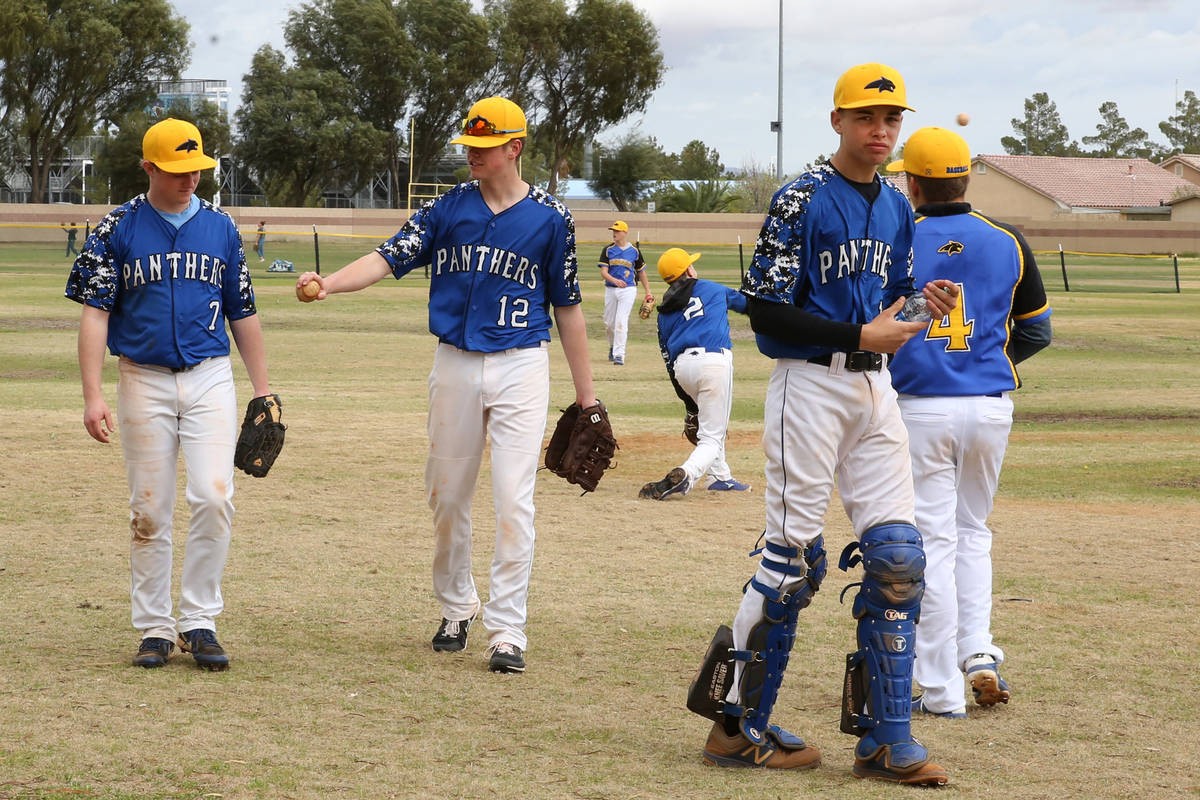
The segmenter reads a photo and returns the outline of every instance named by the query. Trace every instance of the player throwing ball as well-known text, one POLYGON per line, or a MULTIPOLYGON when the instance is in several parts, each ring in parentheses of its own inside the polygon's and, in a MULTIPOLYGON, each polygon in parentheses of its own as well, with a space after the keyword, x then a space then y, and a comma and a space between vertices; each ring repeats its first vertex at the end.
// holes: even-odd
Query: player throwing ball
POLYGON ((149 179, 148 191, 110 212, 87 239, 68 279, 65 296, 83 305, 77 350, 83 386, 85 429, 98 442, 107 443, 116 426, 100 387, 105 347, 118 359, 117 415, 130 490, 132 623, 143 637, 133 664, 151 668, 165 665, 177 641, 203 668, 225 670, 230 659, 215 637, 215 617, 223 611, 221 580, 231 536, 234 460, 239 423, 226 320, 257 397, 270 395, 264 342, 240 235, 230 216, 194 195, 201 171, 217 165, 204 151, 200 132, 189 122, 168 118, 152 126, 144 135, 142 167, 149 179), (181 578, 178 619, 172 614, 172 536, 178 453, 182 450, 187 472, 187 495, 191 516, 181 578))
POLYGON ((628 243, 628 223, 618 220, 609 228, 613 236, 613 243, 602 250, 598 265, 605 282, 605 291, 603 316, 609 345, 609 361, 618 366, 623 365, 625 360, 630 315, 636 295, 636 283, 640 280, 644 289, 644 302, 654 302, 645 273, 645 265, 640 249, 628 243))
POLYGON ((1051 343, 1051 311, 1032 251, 1017 229, 974 212, 965 200, 971 161, 968 143, 953 131, 929 127, 916 131, 906 142, 902 160, 889 164, 887 170, 906 173, 910 198, 917 211, 914 241, 914 276, 918 281, 937 274, 953 280, 960 288, 959 304, 950 316, 939 320, 897 350, 891 376, 909 435, 914 478, 916 523, 923 536, 926 555, 926 589, 915 644, 916 662, 914 676, 924 690, 912 710, 949 718, 965 718, 965 683, 970 682, 977 704, 987 706, 1008 702, 1011 690, 998 673, 1005 654, 993 641, 990 625, 992 584, 991 533, 988 524, 1012 422, 1013 403, 1009 393, 1020 386, 1015 365, 1051 343))
POLYGON ((527 593, 534 548, 534 487, 548 413, 551 308, 581 409, 596 405, 578 282, 574 222, 560 201, 523 181, 517 169, 526 137, 526 116, 517 105, 503 97, 490 97, 473 104, 454 143, 465 145, 472 179, 420 207, 393 237, 373 251, 326 277, 309 271, 300 276, 295 290, 300 301, 324 300, 328 295, 361 290, 389 275, 399 279, 417 267, 430 266, 429 329, 438 341, 430 376, 426 486, 434 527, 433 589, 443 614, 432 644, 436 651, 463 651, 469 626, 481 607, 471 570, 471 505, 485 444, 490 440, 496 539, 490 577, 490 597, 483 609, 483 623, 489 634, 489 670, 506 673, 525 671, 527 593), (316 281, 321 289, 311 296, 304 287, 316 281))
POLYGON ((732 401, 733 365, 728 311, 746 313, 746 298, 738 292, 713 282, 699 279, 694 264, 701 254, 690 254, 679 248, 670 248, 659 258, 657 266, 660 276, 670 285, 659 307, 657 322, 659 345, 672 384, 690 412, 694 409, 697 416, 695 449, 683 464, 671 470, 662 480, 645 484, 638 494, 641 498, 661 500, 672 495, 685 494, 706 472, 711 478, 707 488, 716 491, 746 491, 749 486, 734 479, 725 458, 725 441, 732 401))
MULTIPOLYGON (((858 649, 847 656, 841 730, 859 737, 852 771, 857 777, 912 784, 943 784, 948 777, 910 733, 911 644, 920 609, 924 555, 914 520, 912 483, 907 438, 887 369, 887 356, 929 324, 898 321, 896 315, 913 286, 910 267, 913 218, 905 197, 875 174, 895 147, 907 102, 904 82, 898 71, 876 62, 852 67, 837 80, 830 121, 840 140, 834 156, 780 189, 774 197, 743 286, 760 352, 775 360, 765 400, 766 525, 760 563, 747 585, 732 627, 719 630, 689 695, 688 707, 715 720, 704 749, 704 761, 716 765, 809 768, 820 762, 818 751, 770 720, 795 637, 799 611, 809 605, 827 570, 822 534, 825 514, 836 482, 857 538, 843 552, 838 565, 845 570, 862 562, 864 573, 853 603, 858 649)), ((953 309, 957 286, 938 279, 922 289, 932 309, 940 316, 953 309)))

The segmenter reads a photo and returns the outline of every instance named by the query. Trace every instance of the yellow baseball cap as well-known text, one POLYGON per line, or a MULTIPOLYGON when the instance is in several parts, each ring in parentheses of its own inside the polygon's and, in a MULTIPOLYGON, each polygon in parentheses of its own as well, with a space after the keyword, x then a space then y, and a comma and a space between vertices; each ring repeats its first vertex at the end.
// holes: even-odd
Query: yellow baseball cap
POLYGON ((942 179, 966 176, 970 171, 971 157, 968 145, 958 133, 939 127, 924 127, 914 132, 907 141, 902 152, 902 158, 888 164, 886 168, 889 172, 906 172, 914 175, 942 179))
POLYGON ((672 282, 686 271, 688 267, 701 257, 701 253, 691 254, 680 248, 669 248, 658 258, 657 267, 661 278, 668 283, 672 282))
POLYGON ((450 142, 456 144, 482 148, 490 148, 499 146, 511 140, 526 136, 526 117, 521 108, 506 98, 495 96, 478 101, 472 106, 462 124, 462 134, 450 142))
POLYGON ((624 221, 618 220, 609 227, 609 230, 613 231, 617 231, 628 232, 629 228, 628 224, 624 221))
POLYGON ((152 163, 165 172, 179 174, 213 168, 218 164, 214 159, 204 154, 202 137, 196 126, 189 122, 173 118, 168 118, 157 123, 149 128, 143 138, 143 159, 152 163))
POLYGON ((855 66, 846 71, 837 81, 834 92, 834 107, 838 109, 852 109, 879 105, 900 107, 912 111, 916 110, 907 105, 905 84, 899 72, 888 66, 873 62, 855 66))

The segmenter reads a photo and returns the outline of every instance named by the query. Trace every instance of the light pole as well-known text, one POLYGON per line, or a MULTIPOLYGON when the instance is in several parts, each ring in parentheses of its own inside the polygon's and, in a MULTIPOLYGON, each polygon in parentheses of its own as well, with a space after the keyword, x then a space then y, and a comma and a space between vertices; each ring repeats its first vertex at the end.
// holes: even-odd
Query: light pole
POLYGON ((783 66, 782 62, 783 54, 783 11, 784 5, 783 0, 779 0, 778 52, 778 70, 777 85, 778 89, 777 102, 777 116, 776 121, 772 123, 772 129, 777 135, 777 148, 776 171, 777 182, 782 182, 784 172, 782 167, 783 149, 783 66))

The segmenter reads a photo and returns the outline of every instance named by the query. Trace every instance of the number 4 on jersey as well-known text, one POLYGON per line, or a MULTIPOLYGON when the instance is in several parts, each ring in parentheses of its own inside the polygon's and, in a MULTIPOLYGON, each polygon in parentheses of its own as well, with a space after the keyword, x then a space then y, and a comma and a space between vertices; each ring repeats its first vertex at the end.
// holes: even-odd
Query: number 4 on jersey
POLYGON ((969 340, 973 333, 975 320, 966 320, 966 309, 967 301, 965 289, 963 283, 958 283, 959 291, 959 297, 956 307, 945 317, 934 322, 926 334, 926 340, 946 339, 944 347, 946 352, 963 351, 970 351, 970 345, 969 340))

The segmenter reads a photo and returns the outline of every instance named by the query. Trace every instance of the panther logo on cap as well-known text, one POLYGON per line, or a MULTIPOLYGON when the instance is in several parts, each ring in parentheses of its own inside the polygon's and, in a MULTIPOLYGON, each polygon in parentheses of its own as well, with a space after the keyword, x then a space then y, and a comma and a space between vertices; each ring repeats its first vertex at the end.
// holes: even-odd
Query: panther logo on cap
POLYGON ((964 245, 961 243, 950 239, 947 243, 938 248, 938 253, 944 253, 950 256, 964 252, 964 245))
POLYGON ((199 149, 199 144, 193 139, 190 138, 174 149, 178 152, 179 151, 190 152, 199 149))
POLYGON ((895 92, 896 88, 896 84, 888 78, 881 76, 880 78, 867 84, 863 89, 878 89, 879 93, 888 92, 895 92))

